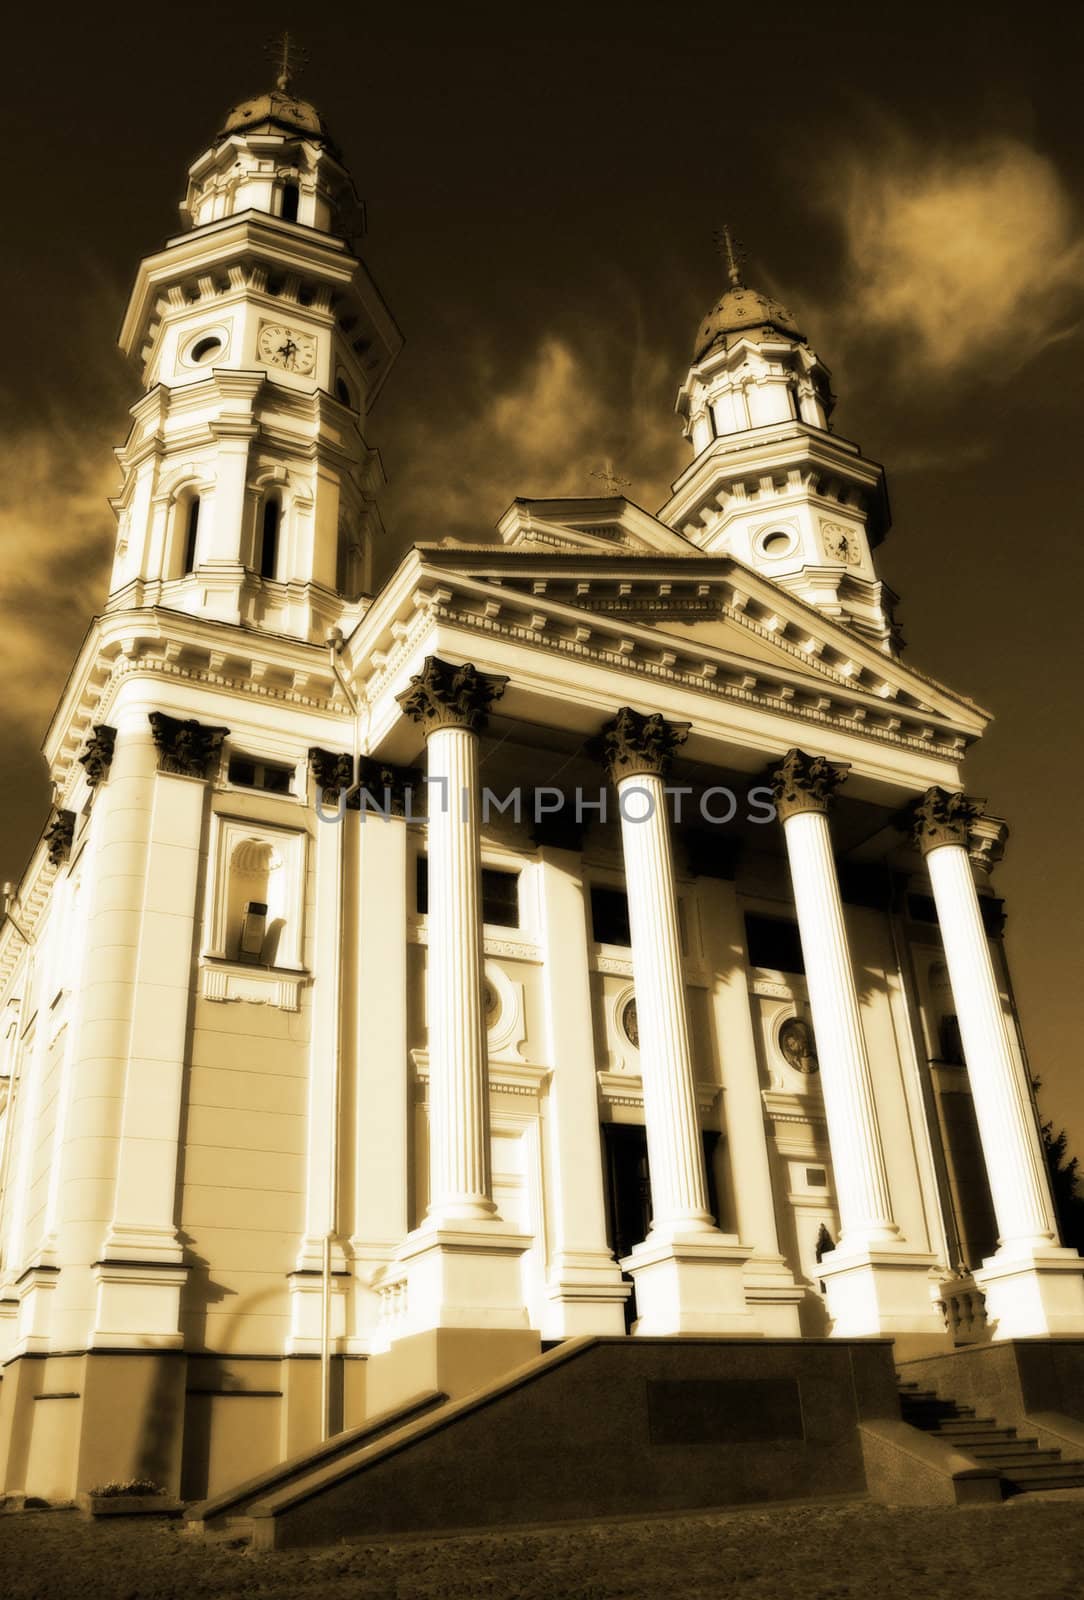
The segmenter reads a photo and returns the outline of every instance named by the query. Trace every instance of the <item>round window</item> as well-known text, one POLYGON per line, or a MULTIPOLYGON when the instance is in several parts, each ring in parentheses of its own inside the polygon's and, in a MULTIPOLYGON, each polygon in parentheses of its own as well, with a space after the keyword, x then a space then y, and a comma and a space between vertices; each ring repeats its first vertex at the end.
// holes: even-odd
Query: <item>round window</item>
POLYGON ((781 530, 774 530, 762 536, 759 542, 761 552, 765 557, 774 558, 784 556, 792 550, 794 543, 793 536, 788 532, 781 530))
POLYGON ((199 339, 192 345, 187 354, 187 359, 194 364, 204 364, 208 362, 223 349, 223 339, 218 334, 209 334, 199 339))

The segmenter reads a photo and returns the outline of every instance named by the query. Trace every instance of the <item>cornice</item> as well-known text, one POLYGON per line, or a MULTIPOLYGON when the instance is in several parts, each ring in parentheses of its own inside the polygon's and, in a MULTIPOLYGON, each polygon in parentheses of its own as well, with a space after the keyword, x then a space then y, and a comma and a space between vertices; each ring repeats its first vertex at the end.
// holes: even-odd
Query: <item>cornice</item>
MULTIPOLYGON (((779 648, 789 649, 807 666, 830 650, 839 660, 843 677, 853 683, 855 666, 884 681, 911 680, 929 687, 964 714, 977 738, 993 715, 972 699, 895 656, 731 555, 705 555, 691 545, 688 555, 673 556, 655 552, 540 552, 489 545, 454 547, 419 544, 412 548, 426 565, 440 569, 442 581, 448 569, 476 553, 484 558, 462 577, 483 577, 500 583, 519 572, 535 594, 542 579, 570 577, 617 586, 624 579, 645 583, 668 582, 671 586, 721 583, 729 594, 727 615, 779 648)), ((904 702, 930 714, 938 710, 914 695, 909 703, 903 688, 904 702)), ((942 708, 942 716, 954 714, 942 708)))
POLYGON ((379 595, 350 642, 350 654, 361 695, 372 704, 393 680, 433 620, 445 621, 484 635, 510 640, 721 698, 740 701, 793 720, 830 725, 881 742, 957 760, 982 727, 934 712, 929 706, 907 705, 905 696, 888 697, 876 687, 860 687, 841 673, 825 681, 822 693, 806 674, 673 635, 662 635, 650 627, 585 611, 540 595, 453 574, 428 572, 417 550, 404 566, 404 584, 394 597, 379 595), (388 648, 365 648, 386 640, 388 648))
POLYGON ((138 611, 121 611, 94 619, 41 747, 57 787, 57 804, 62 803, 81 771, 76 760, 93 725, 109 721, 109 713, 122 684, 136 677, 182 680, 205 687, 348 719, 351 713, 332 674, 324 647, 278 635, 236 627, 154 607, 138 611))

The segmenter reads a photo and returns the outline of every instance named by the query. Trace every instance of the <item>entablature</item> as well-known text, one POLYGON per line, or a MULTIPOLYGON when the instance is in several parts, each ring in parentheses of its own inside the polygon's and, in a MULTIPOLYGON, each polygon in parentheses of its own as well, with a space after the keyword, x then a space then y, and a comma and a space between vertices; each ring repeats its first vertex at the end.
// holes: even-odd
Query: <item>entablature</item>
MULTIPOLYGON (((501 705, 502 714, 543 723, 556 717, 563 726, 591 729, 613 706, 637 701, 633 677, 643 680, 642 703, 657 708, 660 688, 665 689, 667 714, 691 720, 704 737, 704 760, 712 762, 711 747, 725 744, 729 761, 752 769, 791 744, 808 745, 912 793, 934 781, 955 783, 959 759, 984 725, 977 716, 887 702, 883 692, 856 684, 862 664, 852 651, 850 678, 831 666, 818 677, 779 654, 777 661, 758 659, 682 638, 625 618, 591 613, 544 595, 449 572, 428 570, 419 551, 403 565, 396 605, 387 591, 376 599, 348 646, 345 664, 366 707, 371 751, 393 735, 405 746, 413 737, 402 728, 396 698, 428 653, 475 662, 482 670, 506 672, 511 679, 501 705)), ((870 650, 879 666, 887 658, 870 650)))

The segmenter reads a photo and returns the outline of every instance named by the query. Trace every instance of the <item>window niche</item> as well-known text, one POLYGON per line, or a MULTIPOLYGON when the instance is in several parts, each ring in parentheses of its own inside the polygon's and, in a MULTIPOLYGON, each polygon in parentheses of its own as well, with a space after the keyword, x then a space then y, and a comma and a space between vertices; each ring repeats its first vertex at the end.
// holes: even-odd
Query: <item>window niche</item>
POLYGON ((190 488, 182 491, 177 495, 171 508, 167 546, 167 556, 162 576, 168 581, 184 578, 195 571, 199 552, 199 536, 202 502, 198 489, 190 488))
POLYGON ((213 817, 204 949, 202 959, 202 994, 213 1001, 245 1000, 297 1010, 303 973, 301 962, 305 834, 217 814, 213 817))
POLYGON ((281 498, 277 492, 271 492, 265 497, 260 511, 259 528, 258 570, 261 577, 271 579, 277 578, 280 525, 282 516, 281 498))
POLYGON ((282 184, 281 193, 281 215, 284 221, 294 222, 298 220, 300 196, 300 186, 296 180, 287 180, 282 184))

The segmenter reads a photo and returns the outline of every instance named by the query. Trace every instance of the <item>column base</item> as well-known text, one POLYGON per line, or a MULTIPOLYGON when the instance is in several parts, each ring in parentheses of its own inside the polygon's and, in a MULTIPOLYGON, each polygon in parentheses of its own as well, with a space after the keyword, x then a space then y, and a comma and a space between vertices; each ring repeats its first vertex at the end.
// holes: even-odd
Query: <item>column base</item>
POLYGON ((96 1306, 94 1328, 89 1341, 89 1349, 167 1349, 183 1347, 180 1319, 181 1294, 188 1277, 188 1267, 169 1262, 103 1260, 94 1264, 93 1273, 96 1289, 96 1306))
POLYGON ((14 1333, 10 1354, 19 1355, 48 1349, 50 1314, 60 1269, 53 1265, 38 1262, 25 1270, 17 1281, 15 1288, 17 1299, 14 1333))
POLYGON ((405 1304, 399 1307, 398 1324, 405 1335, 440 1328, 526 1329, 530 1325, 523 1292, 521 1258, 533 1241, 532 1236, 517 1232, 499 1220, 452 1227, 428 1221, 406 1238, 397 1256, 405 1275, 405 1304))
POLYGON ((623 1280, 620 1269, 609 1251, 565 1250, 553 1262, 545 1291, 548 1304, 544 1316, 542 1333, 545 1338, 562 1338, 586 1335, 623 1335, 625 1331, 625 1304, 632 1292, 631 1286, 623 1280))
POLYGON ((895 1338, 901 1356, 909 1358, 951 1349, 951 1337, 931 1294, 932 1276, 937 1260, 931 1253, 900 1249, 857 1248, 851 1252, 842 1247, 824 1255, 817 1270, 825 1286, 832 1337, 845 1338, 878 1336, 895 1338))
POLYGON ((632 1331, 638 1336, 665 1336, 692 1334, 758 1336, 760 1331, 745 1301, 744 1266, 751 1253, 750 1248, 707 1230, 701 1233, 671 1237, 651 1235, 620 1263, 634 1280, 638 1316, 632 1331))
POLYGON ((797 1282, 782 1256, 754 1256, 745 1263, 744 1278, 746 1303, 760 1332, 774 1338, 800 1337, 802 1333, 800 1307, 809 1292, 805 1285, 797 1282))
MULTIPOLYGON (((322 1353, 323 1339, 323 1271, 317 1268, 304 1268, 288 1275, 290 1299, 290 1331, 286 1339, 285 1350, 286 1355, 318 1355, 322 1353)), ((332 1271, 329 1341, 332 1353, 341 1353, 346 1332, 346 1304, 350 1275, 344 1267, 332 1271)))
POLYGON ((995 1252, 972 1276, 985 1295, 987 1321, 994 1341, 1056 1335, 1081 1337, 1084 1333, 1084 1260, 1075 1250, 1051 1245, 1023 1249, 1018 1253, 995 1252))

